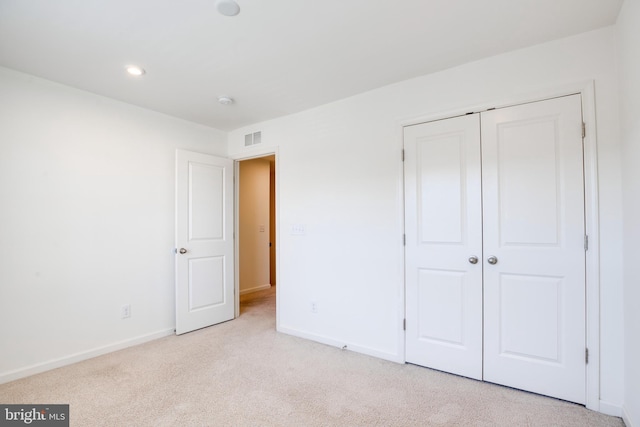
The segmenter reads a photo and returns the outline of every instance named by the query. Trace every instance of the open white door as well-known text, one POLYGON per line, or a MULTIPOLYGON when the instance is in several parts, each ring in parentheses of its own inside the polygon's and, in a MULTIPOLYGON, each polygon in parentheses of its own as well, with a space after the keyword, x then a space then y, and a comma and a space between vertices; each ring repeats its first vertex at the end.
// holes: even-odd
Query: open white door
POLYGON ((176 150, 176 334, 181 334, 229 320, 234 317, 234 253, 233 230, 233 160, 182 150, 176 150))

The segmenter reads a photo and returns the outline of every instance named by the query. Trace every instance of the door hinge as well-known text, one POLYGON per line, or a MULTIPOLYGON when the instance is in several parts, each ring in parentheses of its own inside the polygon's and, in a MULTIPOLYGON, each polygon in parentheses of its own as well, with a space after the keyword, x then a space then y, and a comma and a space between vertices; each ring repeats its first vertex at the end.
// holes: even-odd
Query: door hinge
POLYGON ((406 331, 406 319, 407 318, 403 319, 403 330, 406 331))
POLYGON ((406 234, 403 234, 403 246, 406 246, 406 234))
POLYGON ((405 151, 403 148, 401 151, 401 161, 404 162, 405 160, 405 151))
POLYGON ((585 350, 585 363, 588 364, 589 362, 589 351, 587 347, 585 350))
POLYGON ((582 124, 582 138, 584 139, 586 136, 586 124, 584 121, 582 124))
POLYGON ((588 251, 589 245, 588 235, 585 235, 584 240, 584 247, 585 251, 588 251))

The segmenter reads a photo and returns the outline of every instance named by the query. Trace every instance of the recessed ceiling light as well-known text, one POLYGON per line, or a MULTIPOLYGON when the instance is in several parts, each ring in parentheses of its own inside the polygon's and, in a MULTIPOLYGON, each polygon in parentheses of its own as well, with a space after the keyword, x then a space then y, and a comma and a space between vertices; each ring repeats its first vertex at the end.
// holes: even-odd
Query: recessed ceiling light
POLYGON ((223 105, 229 105, 234 103, 234 101, 231 97, 227 96, 219 96, 218 98, 218 102, 223 105))
POLYGON ((219 13, 226 16, 235 16, 239 14, 240 8, 238 4, 233 0, 217 0, 216 7, 219 13))
POLYGON ((132 66, 127 66, 126 69, 129 74, 135 76, 141 76, 145 74, 146 73, 145 70, 138 66, 130 65, 132 66))

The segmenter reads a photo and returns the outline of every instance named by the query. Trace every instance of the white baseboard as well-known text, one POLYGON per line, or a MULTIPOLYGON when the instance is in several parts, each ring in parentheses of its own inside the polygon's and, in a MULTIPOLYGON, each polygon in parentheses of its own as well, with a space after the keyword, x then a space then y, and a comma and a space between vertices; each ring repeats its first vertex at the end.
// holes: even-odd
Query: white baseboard
POLYGON ((608 415, 620 417, 622 416, 622 407, 619 405, 608 402, 601 400, 599 402, 599 410, 598 412, 608 415))
POLYGON ((266 285, 262 285, 246 289, 242 290, 240 290, 240 295, 242 295, 250 293, 268 289, 271 288, 271 284, 264 284, 266 285))
POLYGON ((347 350, 394 362, 399 363, 404 363, 403 358, 396 354, 384 352, 367 347, 361 346, 355 344, 342 342, 334 339, 319 335, 301 331, 296 329, 284 326, 280 326, 277 330, 279 332, 317 342, 327 345, 347 350))
POLYGON ((89 359, 126 348, 174 334, 174 329, 172 328, 124 340, 111 344, 85 351, 80 352, 59 358, 11 371, 0 373, 0 384, 16 380, 47 371, 89 359))
POLYGON ((623 404, 622 411, 622 415, 623 423, 624 421, 626 427, 637 427, 637 425, 632 423, 632 422, 627 411, 625 406, 623 404))

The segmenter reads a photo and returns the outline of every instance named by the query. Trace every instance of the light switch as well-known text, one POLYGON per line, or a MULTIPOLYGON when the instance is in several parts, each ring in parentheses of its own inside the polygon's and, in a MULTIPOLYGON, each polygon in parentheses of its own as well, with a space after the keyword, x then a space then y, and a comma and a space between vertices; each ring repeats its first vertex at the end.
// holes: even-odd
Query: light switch
POLYGON ((306 233, 304 224, 295 224, 291 226, 291 235, 305 235, 306 233))
POLYGON ((259 232, 265 232, 265 226, 263 225, 259 225, 259 232))

